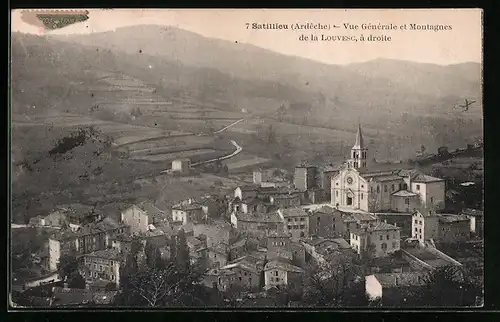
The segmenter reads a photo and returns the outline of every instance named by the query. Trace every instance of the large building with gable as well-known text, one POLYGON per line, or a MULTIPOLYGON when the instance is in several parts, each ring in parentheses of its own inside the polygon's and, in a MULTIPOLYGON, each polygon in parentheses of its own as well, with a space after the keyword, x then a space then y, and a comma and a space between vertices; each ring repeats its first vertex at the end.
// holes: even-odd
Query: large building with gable
POLYGON ((395 212, 412 212, 416 209, 423 207, 439 210, 444 209, 445 197, 445 180, 426 175, 415 169, 375 169, 368 160, 368 149, 364 143, 361 129, 359 125, 355 143, 352 148, 349 160, 342 165, 340 171, 331 180, 331 201, 332 205, 343 208, 357 209, 370 212, 390 211, 395 212))

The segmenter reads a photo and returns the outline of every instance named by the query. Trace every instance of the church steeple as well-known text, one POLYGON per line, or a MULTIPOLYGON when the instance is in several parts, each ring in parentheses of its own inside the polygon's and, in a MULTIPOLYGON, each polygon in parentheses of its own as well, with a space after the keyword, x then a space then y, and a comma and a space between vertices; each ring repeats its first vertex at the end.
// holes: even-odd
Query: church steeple
POLYGON ((362 135, 361 126, 362 125, 358 124, 358 129, 356 137, 356 141, 353 147, 353 149, 364 149, 363 139, 362 135))
POLYGON ((367 148, 365 148, 363 140, 362 132, 360 123, 358 123, 358 128, 356 136, 356 140, 354 145, 351 150, 351 154, 349 162, 349 165, 354 168, 365 168, 367 165, 367 148))

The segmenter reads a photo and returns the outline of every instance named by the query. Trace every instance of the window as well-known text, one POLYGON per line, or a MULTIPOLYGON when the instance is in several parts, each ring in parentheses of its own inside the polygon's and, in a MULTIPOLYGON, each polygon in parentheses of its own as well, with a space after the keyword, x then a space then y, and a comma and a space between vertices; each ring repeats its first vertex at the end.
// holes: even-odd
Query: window
POLYGON ((94 269, 97 269, 97 264, 95 264, 93 265, 94 269))
POLYGON ((299 225, 294 225, 293 227, 294 229, 298 229, 299 227, 299 225))
POLYGON ((422 225, 422 221, 419 221, 419 224, 422 225))
POLYGON ((360 198, 361 196, 361 200, 363 200, 363 193, 361 193, 360 198))
POLYGON ((409 198, 405 198, 405 204, 408 205, 409 205, 409 198))
POLYGON ((239 280, 240 281, 242 281, 242 277, 240 275, 239 280))
POLYGON ((387 192, 388 190, 388 189, 387 185, 384 185, 384 192, 387 192))
POLYGON ((319 224, 320 220, 320 217, 317 217, 317 221, 319 224))
POLYGON ((414 223, 415 221, 415 224, 418 224, 418 220, 415 219, 414 223))
POLYGON ((338 197, 338 191, 336 191, 336 197, 338 197))
POLYGON ((300 218, 300 222, 301 220, 303 223, 304 219, 305 218, 300 218))
POLYGON ((423 230, 419 229, 419 233, 422 233, 422 231, 423 230))
POLYGON ((380 188, 381 187, 377 186, 377 193, 380 193, 380 188))
POLYGON ((278 276, 278 271, 275 271, 274 274, 276 276, 278 276))
POLYGON ((395 189, 395 185, 393 183, 391 186, 391 189, 394 193, 395 189))
POLYGON ((390 235, 388 233, 386 236, 387 241, 388 240, 390 239, 390 235))
POLYGON ((287 221, 290 222, 291 222, 291 218, 288 218, 287 221))
POLYGON ((418 183, 416 186, 416 190, 419 191, 420 191, 420 186, 418 183))
POLYGON ((338 186, 338 182, 336 182, 336 186, 338 186))
POLYGON ((431 205, 434 201, 434 197, 430 197, 430 199, 431 205))
POLYGON ((395 249, 396 247, 397 242, 396 244, 396 242, 392 242, 392 248, 395 249))
POLYGON ((370 187, 370 192, 373 193, 373 187, 370 187))
POLYGON ((247 272, 244 272, 244 276, 247 276, 247 272))
POLYGON ((415 228, 415 232, 418 232, 418 228, 416 226, 415 228))
POLYGON ((387 251, 387 244, 386 243, 382 243, 381 245, 381 249, 385 251, 386 249, 387 251))
POLYGON ((293 226, 289 225, 287 226, 288 230, 291 230, 293 228, 291 227, 293 226))
POLYGON ((300 229, 305 229, 305 225, 300 225, 300 229))
POLYGON ((383 240, 383 236, 381 234, 379 237, 380 240, 383 240))

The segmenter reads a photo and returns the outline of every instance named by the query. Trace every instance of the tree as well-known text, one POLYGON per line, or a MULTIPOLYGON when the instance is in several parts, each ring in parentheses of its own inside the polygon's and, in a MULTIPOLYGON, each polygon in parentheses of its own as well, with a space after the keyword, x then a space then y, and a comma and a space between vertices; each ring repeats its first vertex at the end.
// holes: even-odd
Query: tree
POLYGON ((65 280, 66 278, 71 277, 77 273, 78 269, 78 262, 76 257, 72 255, 62 255, 59 260, 58 264, 57 265, 57 270, 61 279, 65 280))
POLYGON ((76 273, 70 280, 68 284, 69 289, 70 288, 85 289, 86 287, 86 282, 84 278, 78 273, 76 273))
POLYGON ((273 124, 270 124, 267 129, 266 136, 266 140, 268 144, 272 144, 276 143, 276 132, 272 125, 273 124))
POLYGON ((476 305, 476 299, 482 295, 482 291, 480 286, 474 284, 472 280, 462 268, 452 265, 435 268, 425 279, 426 287, 422 293, 421 291, 421 304, 424 306, 448 307, 449 306, 472 306, 476 305))
POLYGON ((184 229, 181 228, 178 233, 177 236, 177 241, 176 258, 177 266, 180 272, 184 272, 183 273, 188 271, 190 266, 190 262, 189 249, 187 244, 186 237, 184 229))
POLYGON ((149 241, 148 241, 145 246, 145 250, 146 260, 147 266, 151 268, 159 268, 163 267, 164 264, 159 249, 153 244, 149 241))
POLYGON ((110 292, 115 291, 117 290, 116 283, 111 282, 109 283, 105 286, 105 292, 110 292))
POLYGON ((365 295, 364 284, 361 278, 364 274, 363 269, 359 262, 355 260, 355 254, 347 254, 336 251, 326 256, 326 261, 321 263, 312 264, 307 271, 304 288, 304 300, 308 305, 315 306, 337 307, 352 306, 364 306, 368 305, 367 299, 365 295))
POLYGON ((170 258, 169 258, 171 262, 176 262, 176 258, 177 250, 176 240, 175 236, 172 236, 169 240, 169 242, 170 258))
POLYGON ((177 267, 176 263, 170 262, 163 268, 149 268, 145 270, 136 272, 127 278, 127 285, 123 290, 118 303, 122 305, 137 306, 159 307, 184 306, 201 306, 206 305, 210 297, 209 294, 200 283, 202 275, 200 270, 192 269, 186 272, 181 272, 177 267))

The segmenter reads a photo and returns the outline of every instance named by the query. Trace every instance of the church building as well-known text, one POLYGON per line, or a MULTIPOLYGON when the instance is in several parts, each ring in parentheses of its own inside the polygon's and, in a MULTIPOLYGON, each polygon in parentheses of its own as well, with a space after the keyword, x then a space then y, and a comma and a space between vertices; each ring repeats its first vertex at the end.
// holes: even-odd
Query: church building
POLYGON ((354 146, 352 147, 349 160, 342 165, 338 174, 331 178, 331 202, 334 207, 357 209, 369 212, 402 212, 411 213, 416 209, 423 207, 439 210, 444 209, 445 195, 445 180, 426 175, 415 169, 392 169, 378 170, 374 168, 375 164, 369 164, 368 157, 368 149, 364 143, 361 128, 359 124, 354 146))

